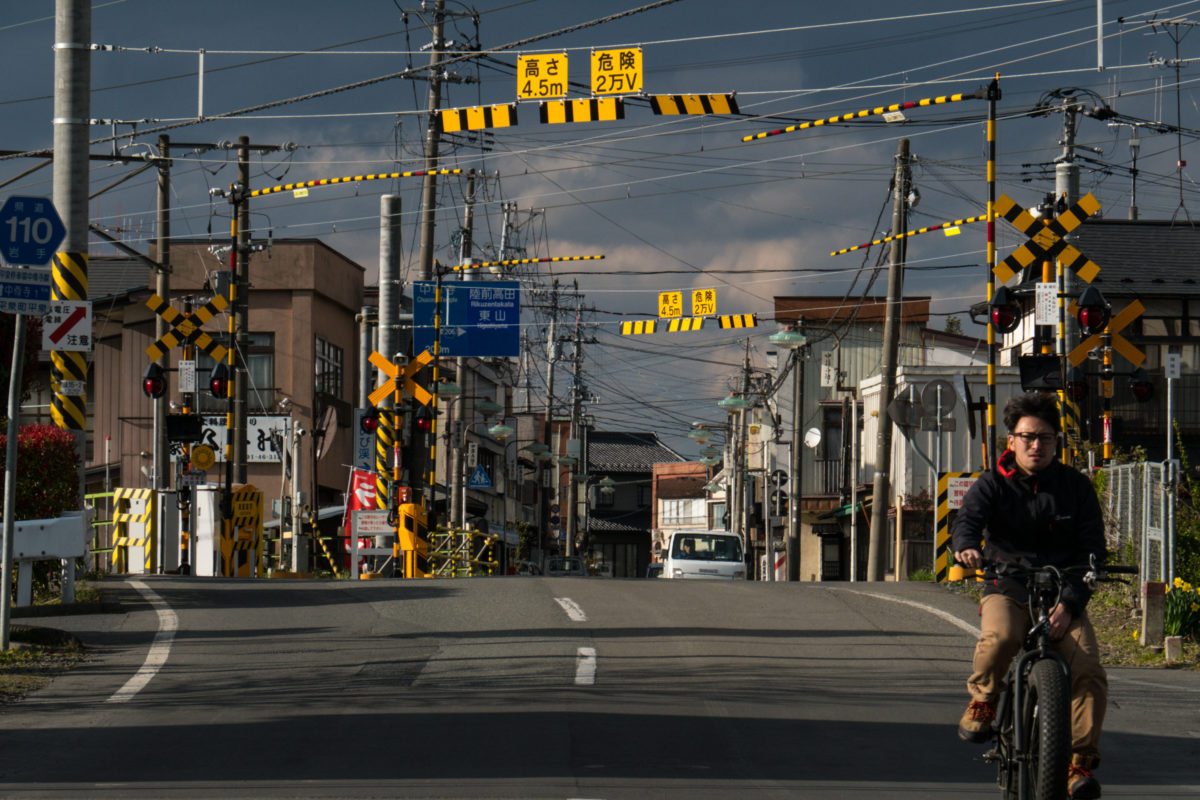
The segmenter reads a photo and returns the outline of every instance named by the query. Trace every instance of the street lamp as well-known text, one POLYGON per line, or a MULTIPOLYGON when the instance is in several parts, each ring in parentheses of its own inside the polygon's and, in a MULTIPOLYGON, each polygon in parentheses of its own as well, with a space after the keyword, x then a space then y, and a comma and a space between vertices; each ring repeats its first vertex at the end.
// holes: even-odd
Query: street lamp
MULTIPOLYGON (((728 511, 729 529, 745 537, 747 533, 743 518, 745 510, 744 485, 744 444, 746 437, 744 412, 751 405, 748 401, 734 392, 717 403, 718 407, 732 417, 737 416, 737 421, 731 420, 729 424, 731 434, 733 462, 732 469, 732 496, 728 511)), ((746 550, 750 551, 749 542, 746 540, 746 550)))
POLYGON ((488 433, 494 438, 503 441, 515 431, 512 427, 501 422, 488 428, 488 433))
MULTIPOLYGON (((507 531, 508 507, 508 495, 512 493, 509 488, 509 448, 513 448, 524 443, 518 450, 528 454, 538 469, 536 482, 537 494, 537 516, 535 520, 539 547, 541 546, 541 473, 542 466, 551 459, 550 449, 545 443, 534 441, 514 439, 506 443, 503 463, 504 473, 505 496, 503 500, 504 510, 503 528, 507 531)), ((530 551, 526 557, 531 559, 533 555, 530 551)), ((519 503, 522 507, 525 503, 519 503)))
POLYGON ((450 459, 446 472, 446 480, 450 488, 448 503, 451 527, 462 527, 466 520, 465 510, 467 489, 466 462, 463 451, 466 443, 466 433, 475 422, 463 425, 461 419, 456 419, 455 412, 456 404, 468 400, 476 401, 474 406, 485 422, 504 408, 486 395, 464 395, 461 387, 453 382, 440 381, 434 385, 438 398, 448 398, 446 413, 447 422, 443 436, 450 459), (449 447, 452 440, 455 446, 449 447))
POLYGON ((749 407, 749 402, 743 398, 732 393, 727 397, 717 402, 718 407, 729 413, 733 413, 744 410, 749 407))

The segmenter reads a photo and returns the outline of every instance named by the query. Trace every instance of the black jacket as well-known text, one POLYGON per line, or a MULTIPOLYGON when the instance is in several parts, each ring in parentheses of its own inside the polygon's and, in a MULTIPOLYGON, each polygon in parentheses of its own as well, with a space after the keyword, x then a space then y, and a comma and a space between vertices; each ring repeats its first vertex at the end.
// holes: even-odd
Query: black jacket
MULTIPOLYGON (((1024 475, 1017 469, 1013 452, 1007 449, 999 458, 995 469, 984 472, 969 489, 952 525, 952 547, 955 552, 981 548, 985 558, 1034 566, 1050 564, 1061 567, 1086 564, 1093 553, 1101 564, 1106 555, 1103 519, 1095 490, 1086 476, 1056 460, 1037 474, 1024 475)), ((1081 576, 1071 576, 1063 590, 1062 602, 1075 618, 1081 615, 1091 595, 1081 576)), ((1011 578, 986 584, 984 594, 1000 593, 1023 602, 1029 598, 1023 582, 1011 578)))

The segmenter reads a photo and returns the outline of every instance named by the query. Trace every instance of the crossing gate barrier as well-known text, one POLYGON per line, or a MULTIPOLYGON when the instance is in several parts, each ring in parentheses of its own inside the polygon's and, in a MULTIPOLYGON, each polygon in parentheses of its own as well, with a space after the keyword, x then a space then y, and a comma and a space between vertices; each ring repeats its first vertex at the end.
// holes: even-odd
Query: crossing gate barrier
POLYGON ((395 544, 394 557, 397 563, 403 565, 403 576, 407 578, 430 577, 432 573, 429 555, 429 538, 427 513, 421 505, 413 503, 402 503, 398 511, 400 519, 398 540, 395 544))
POLYGON ((232 494, 232 518, 225 521, 220 540, 221 569, 220 574, 224 577, 263 577, 262 561, 263 549, 263 522, 262 518, 263 498, 262 492, 249 483, 234 487, 232 494))
POLYGON ((155 530, 157 503, 157 491, 147 488, 116 488, 113 494, 113 546, 111 560, 114 571, 135 574, 155 571, 155 530))

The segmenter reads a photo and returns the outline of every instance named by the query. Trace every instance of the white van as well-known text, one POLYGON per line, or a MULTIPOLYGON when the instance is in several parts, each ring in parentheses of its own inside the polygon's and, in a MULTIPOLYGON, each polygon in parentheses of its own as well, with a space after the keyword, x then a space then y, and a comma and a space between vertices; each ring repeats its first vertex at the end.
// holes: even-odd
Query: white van
POLYGON ((662 578, 671 579, 703 579, 732 580, 745 579, 746 573, 742 539, 738 534, 725 531, 678 531, 672 533, 664 554, 662 578))

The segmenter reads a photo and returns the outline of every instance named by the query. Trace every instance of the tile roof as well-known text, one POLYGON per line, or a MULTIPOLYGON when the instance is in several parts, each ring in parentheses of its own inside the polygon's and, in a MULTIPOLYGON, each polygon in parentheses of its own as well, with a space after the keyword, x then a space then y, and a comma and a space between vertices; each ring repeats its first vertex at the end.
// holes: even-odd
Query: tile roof
POLYGON ((651 522, 650 508, 632 511, 607 512, 614 516, 608 517, 603 510, 593 510, 588 519, 588 525, 591 533, 645 533, 650 530, 651 522))
POLYGON ((663 444, 654 433, 628 432, 605 432, 597 431, 590 434, 588 440, 588 472, 595 474, 601 472, 643 472, 650 475, 653 463, 685 461, 683 457, 663 444))
POLYGON ((1093 284, 1108 296, 1137 296, 1200 294, 1200 226, 1194 226, 1187 221, 1098 219, 1088 221, 1076 228, 1070 240, 1072 244, 1101 268, 1093 284))

